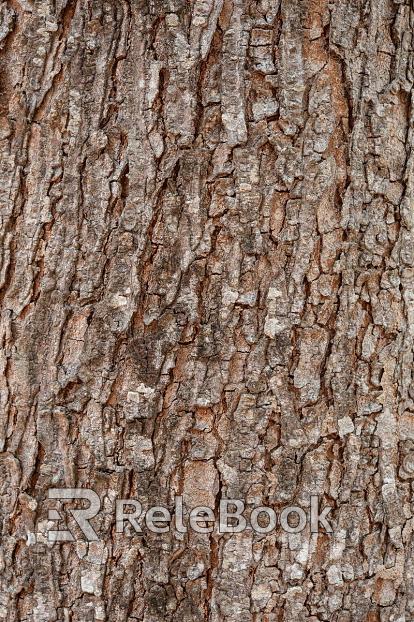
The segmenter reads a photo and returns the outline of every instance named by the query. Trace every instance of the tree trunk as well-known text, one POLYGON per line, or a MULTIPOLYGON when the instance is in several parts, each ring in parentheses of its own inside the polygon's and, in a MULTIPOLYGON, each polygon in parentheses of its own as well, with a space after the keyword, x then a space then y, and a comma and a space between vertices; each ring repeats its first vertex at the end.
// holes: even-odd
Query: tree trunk
POLYGON ((414 308, 413 10, 406 0, 5 0, 0 2, 1 124, 1 381, 0 390, 1 556, 0 620, 54 621, 237 622, 412 622, 414 618, 414 542, 413 538, 414 420, 413 358, 414 308), (186 511, 200 504, 218 510, 221 498, 245 501, 245 517, 256 506, 309 508, 311 495, 330 508, 333 531, 289 533, 280 525, 268 535, 247 529, 237 534, 178 532, 175 526, 167 533, 115 531, 115 499, 138 499, 144 508, 163 505, 174 515, 174 497, 182 496, 186 511), (101 510, 90 522, 100 539, 89 543, 67 511, 84 504, 50 500, 52 488, 90 488, 100 496, 101 510), (49 530, 66 525, 74 535, 74 542, 49 542, 49 530))

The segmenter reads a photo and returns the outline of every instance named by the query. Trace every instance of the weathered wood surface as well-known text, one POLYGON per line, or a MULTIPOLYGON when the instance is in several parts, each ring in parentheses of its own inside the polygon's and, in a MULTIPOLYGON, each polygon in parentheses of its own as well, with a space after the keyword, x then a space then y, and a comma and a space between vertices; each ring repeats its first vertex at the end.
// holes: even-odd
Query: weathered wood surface
POLYGON ((8 0, 0 2, 1 299, 0 462, 2 501, 0 620, 54 621, 311 622, 412 622, 414 618, 414 555, 413 526, 414 430, 413 345, 414 328, 413 157, 413 7, 405 0, 8 0), (170 507, 179 492, 189 505, 215 505, 221 495, 260 505, 306 504, 313 493, 333 507, 334 534, 273 534, 263 538, 249 531, 235 536, 155 534, 128 537, 114 534, 114 497, 130 497, 170 507), (93 522, 102 541, 48 545, 47 494, 49 487, 92 487, 102 498, 103 510, 93 522))

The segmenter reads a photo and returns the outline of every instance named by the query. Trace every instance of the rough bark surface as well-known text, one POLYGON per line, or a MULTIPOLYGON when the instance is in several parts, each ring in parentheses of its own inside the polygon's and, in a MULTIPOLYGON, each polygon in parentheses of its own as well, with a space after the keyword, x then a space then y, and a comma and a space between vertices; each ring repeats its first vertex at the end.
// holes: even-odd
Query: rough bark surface
POLYGON ((413 9, 409 0, 4 0, 0 2, 1 300, 0 460, 1 488, 0 620, 54 621, 237 622, 412 622, 414 618, 414 390, 412 385, 414 320, 413 9), (114 498, 130 497, 172 509, 174 495, 183 494, 185 504, 216 506, 220 497, 245 499, 248 506, 308 505, 311 493, 332 507, 334 532, 259 535, 249 530, 237 535, 199 534, 114 534, 114 498), (93 522, 101 541, 48 544, 48 488, 88 487, 98 491, 103 509, 93 522))

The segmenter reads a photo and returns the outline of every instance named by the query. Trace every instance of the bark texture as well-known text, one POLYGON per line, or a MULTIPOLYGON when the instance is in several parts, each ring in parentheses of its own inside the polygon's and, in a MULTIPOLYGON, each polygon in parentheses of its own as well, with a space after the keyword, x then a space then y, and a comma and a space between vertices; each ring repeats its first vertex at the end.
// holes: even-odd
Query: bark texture
POLYGON ((414 321, 413 9, 410 0, 4 0, 0 2, 1 300, 0 460, 1 488, 0 621, 278 622, 414 622, 414 389, 412 384, 414 321), (216 505, 220 496, 242 499, 251 505, 308 505, 311 493, 333 507, 334 534, 260 535, 247 531, 238 535, 165 534, 117 535, 114 531, 114 497, 131 497, 172 508, 174 494, 183 494, 185 505, 216 505), (99 493, 103 510, 92 522, 102 541, 48 544, 48 489, 52 487, 90 487, 99 493))

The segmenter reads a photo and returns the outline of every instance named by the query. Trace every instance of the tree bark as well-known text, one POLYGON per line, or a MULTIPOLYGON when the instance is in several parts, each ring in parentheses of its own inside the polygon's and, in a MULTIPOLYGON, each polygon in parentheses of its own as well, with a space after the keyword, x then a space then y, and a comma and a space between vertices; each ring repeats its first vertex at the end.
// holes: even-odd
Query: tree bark
POLYGON ((412 622, 414 618, 414 389, 412 384, 414 321, 413 9, 409 0, 3 0, 0 4, 1 294, 0 479, 1 489, 0 620, 59 621, 363 622, 412 622), (186 508, 202 505, 217 509, 221 497, 245 500, 247 516, 253 506, 309 506, 311 494, 332 507, 333 532, 287 534, 280 528, 265 536, 248 529, 239 534, 155 533, 115 533, 115 498, 139 499, 143 506, 163 505, 173 513, 175 495, 182 495, 186 508), (49 488, 90 488, 98 493, 103 508, 91 522, 101 540, 88 543, 75 526, 76 542, 49 543, 49 488))

